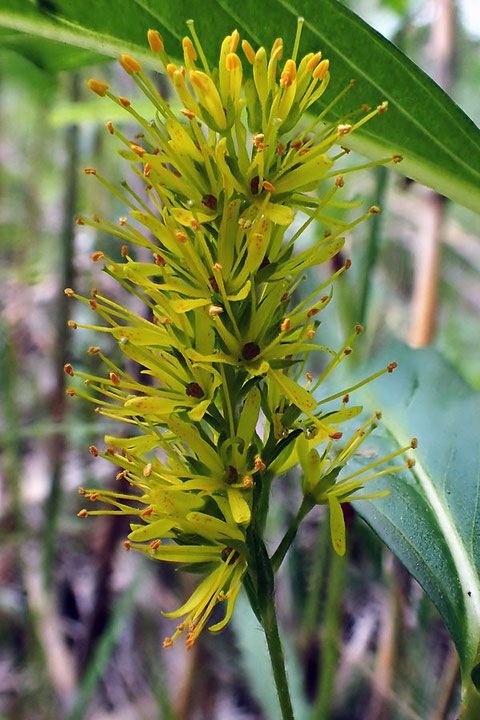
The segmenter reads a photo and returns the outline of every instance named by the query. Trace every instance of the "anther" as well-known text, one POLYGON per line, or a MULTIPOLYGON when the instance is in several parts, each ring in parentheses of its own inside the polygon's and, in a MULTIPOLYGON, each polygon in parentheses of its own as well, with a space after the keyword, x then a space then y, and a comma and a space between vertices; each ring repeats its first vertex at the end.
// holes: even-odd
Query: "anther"
POLYGON ((107 121, 106 125, 107 129, 112 136, 114 133, 114 129, 112 121, 107 121))
POLYGON ((388 109, 388 103, 387 101, 383 101, 377 108, 377 112, 380 114, 384 112, 388 109))
POLYGON ((265 470, 266 466, 262 459, 260 455, 256 455, 254 461, 254 465, 255 471, 261 471, 265 470))
POLYGON ((382 418, 382 412, 380 411, 376 411, 375 414, 376 419, 379 420, 382 418))
POLYGON ((147 478, 148 477, 150 477, 152 473, 153 467, 152 463, 148 463, 143 469, 143 476, 147 478))
POLYGON ((315 80, 316 79, 322 80, 325 76, 329 68, 329 60, 325 59, 320 62, 313 71, 312 76, 315 80))
POLYGON ((182 43, 182 47, 187 56, 192 60, 195 61, 197 60, 197 53, 192 41, 188 36, 183 38, 182 43))
POLYGON ((352 348, 348 347, 346 347, 343 352, 345 353, 343 354, 347 356, 350 355, 352 352, 352 348))
POLYGON ((267 192, 274 193, 275 191, 275 187, 273 184, 266 180, 264 180, 263 183, 263 187, 267 192))
POLYGON ((381 213, 381 209, 378 206, 374 205, 372 206, 371 206, 369 210, 369 214, 379 214, 381 213))
POLYGON ((226 58, 226 67, 227 71, 232 71, 236 69, 241 68, 241 62, 239 56, 234 53, 229 53, 226 58))
POLYGON ((121 96, 119 96, 118 99, 120 103, 123 107, 128 108, 131 104, 130 100, 128 98, 121 96))
POLYGON ((154 254, 155 260, 155 264, 159 266, 165 266, 165 260, 162 256, 157 253, 154 254))
POLYGON ((85 220, 81 217, 76 217, 75 222, 76 224, 81 226, 85 225, 85 220))
POLYGON ((74 376, 74 374, 72 366, 70 363, 68 363, 64 365, 64 370, 66 373, 68 375, 72 377, 74 376))
POLYGON ((250 43, 246 40, 243 40, 241 46, 242 44, 242 49, 249 63, 253 65, 253 64, 255 60, 255 52, 252 47, 250 43))
POLYGON ((88 512, 86 509, 82 509, 77 513, 77 517, 84 518, 88 516, 88 512))
POLYGON ((251 489, 254 485, 253 479, 250 475, 246 475, 242 480, 242 484, 244 488, 249 489, 251 489))
POLYGON ((176 230, 174 233, 176 238, 179 242, 184 243, 187 241, 188 237, 186 232, 182 230, 176 230))
POLYGON ((309 318, 315 316, 317 313, 318 315, 319 309, 317 308, 312 308, 311 310, 307 312, 307 317, 309 318))
POLYGON ((416 460, 412 458, 408 458, 407 461, 407 468, 410 469, 414 467, 416 460))
POLYGON ((316 330, 312 328, 307 331, 307 337, 312 340, 315 335, 316 330))
POLYGON ((412 449, 416 449, 418 446, 418 442, 417 438, 412 438, 410 445, 410 446, 412 449))
POLYGON ((89 452, 90 452, 92 456, 97 457, 99 456, 99 452, 95 445, 91 445, 89 448, 89 452))
POLYGON ((346 404, 349 402, 349 394, 347 394, 343 397, 342 401, 345 405, 346 404))
POLYGON ((387 372, 392 373, 394 369, 396 369, 398 366, 399 365, 395 362, 391 362, 387 367, 387 372))
POLYGON ((290 330, 291 324, 290 318, 285 318, 287 319, 284 319, 280 326, 280 328, 282 332, 286 332, 290 330))
POLYGON ((94 346, 92 346, 88 348, 88 354, 90 354, 91 355, 100 353, 100 347, 94 346))
POLYGON ((123 542, 123 545, 128 552, 131 548, 131 544, 130 541, 127 540, 123 542))
POLYGON ((120 379, 118 375, 114 372, 110 372, 109 375, 110 379, 113 383, 115 385, 119 385, 120 383, 120 379))
POLYGON ((124 70, 129 74, 133 74, 142 71, 142 66, 135 59, 128 55, 125 54, 120 57, 119 62, 124 70))
POLYGON ((74 290, 71 288, 68 287, 64 289, 64 293, 69 297, 73 297, 74 295, 74 290))
POLYGON ((362 110, 366 113, 370 112, 371 108, 366 104, 362 104, 362 110))
POLYGON ((123 258, 127 257, 128 253, 128 246, 126 245, 122 245, 121 250, 121 255, 123 258))
POLYGON ((184 108, 179 111, 184 115, 184 116, 191 120, 192 120, 195 118, 195 114, 191 111, 187 109, 184 108))
POLYGON ((345 266, 345 270, 348 270, 351 266, 351 261, 348 257, 345 261, 344 268, 345 266))
POLYGON ((280 87, 283 88, 290 87, 296 78, 296 65, 294 60, 288 59, 285 64, 284 68, 281 74, 280 83, 280 87))
POLYGON ((91 168, 85 168, 84 171, 85 174, 88 175, 96 175, 97 173, 97 171, 95 169, 91 168))
POLYGON ((403 156, 399 155, 393 155, 392 159, 393 163, 397 164, 403 160, 403 156))
POLYGON ((329 438, 333 440, 335 440, 340 439, 343 435, 343 433, 341 432, 335 432, 330 434, 329 433, 329 438))
POLYGON ((145 154, 145 149, 138 145, 134 143, 130 143, 130 147, 139 157, 143 157, 145 154))
POLYGON ((362 334, 364 332, 364 328, 362 325, 358 324, 356 324, 354 330, 355 328, 355 333, 358 335, 362 334))
POLYGON ((159 539, 155 539, 157 540, 152 541, 149 546, 151 549, 155 551, 156 550, 160 547, 161 544, 161 540, 159 539))
POLYGON ((67 326, 71 328, 76 330, 78 326, 76 322, 72 320, 70 320, 67 322, 67 326))
POLYGON ((89 304, 92 310, 96 310, 97 308, 97 303, 94 299, 90 299, 89 302, 89 304))
POLYGON ((91 255, 91 259, 93 262, 97 262, 103 258, 104 257, 104 253, 100 251, 96 251, 91 255))
POLYGON ((351 132, 352 128, 352 124, 342 124, 337 127, 337 129, 338 135, 341 137, 351 132))
POLYGON ((150 29, 147 33, 147 38, 152 52, 156 53, 160 52, 164 50, 164 44, 161 35, 155 30, 150 29))
POLYGON ((140 514, 143 517, 152 515, 153 511, 153 507, 151 506, 149 506, 143 510, 140 514))
POLYGON ((104 97, 109 88, 109 86, 107 83, 93 79, 89 79, 87 83, 90 90, 94 92, 101 97, 104 97))
POLYGON ((213 266, 213 270, 217 272, 222 272, 220 271, 224 268, 223 267, 219 262, 215 262, 213 266))
POLYGON ((76 394, 75 389, 71 388, 68 388, 65 392, 67 396, 73 397, 76 394))
POLYGON ((342 175, 338 175, 335 179, 335 181, 334 183, 336 188, 343 188, 344 186, 344 179, 342 175))
POLYGON ((164 639, 163 643, 163 647, 166 648, 174 646, 172 645, 174 644, 172 639, 167 637, 167 638, 164 639))
POLYGON ((223 313, 223 309, 221 306, 215 305, 211 305, 209 308, 208 312, 211 317, 219 315, 223 313))

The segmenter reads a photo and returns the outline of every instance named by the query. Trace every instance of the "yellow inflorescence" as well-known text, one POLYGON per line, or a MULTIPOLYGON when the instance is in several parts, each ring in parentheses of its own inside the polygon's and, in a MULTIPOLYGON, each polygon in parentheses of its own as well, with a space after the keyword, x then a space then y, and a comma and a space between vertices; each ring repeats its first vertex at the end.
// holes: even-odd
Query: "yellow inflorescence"
MULTIPOLYGON (((226 602, 225 620, 209 629, 220 630, 229 619, 248 564, 247 530, 256 511, 258 479, 301 461, 304 493, 319 503, 329 503, 332 516, 332 537, 338 553, 344 548, 340 506, 364 481, 360 472, 336 480, 338 473, 372 430, 373 420, 362 426, 339 452, 334 446, 344 435, 338 426, 359 414, 361 408, 347 407, 345 390, 319 401, 312 393, 351 352, 360 325, 338 352, 315 343, 319 315, 332 299, 331 283, 351 265, 348 259, 308 297, 299 302, 294 295, 307 270, 334 257, 342 250, 345 232, 379 210, 375 207, 349 224, 328 216, 328 206, 349 206, 337 200, 347 171, 334 171, 334 165, 347 151, 328 153, 343 138, 386 107, 359 109, 332 122, 331 110, 353 82, 322 109, 317 106, 330 82, 329 62, 318 50, 298 59, 300 30, 290 57, 284 58, 284 42, 277 37, 270 52, 254 48, 235 31, 222 42, 218 67, 211 69, 191 22, 191 36, 182 41, 184 68, 171 62, 158 31, 148 31, 149 47, 160 59, 182 106, 175 114, 134 58, 123 54, 119 63, 152 103, 153 122, 137 113, 127 98, 114 96, 106 83, 90 79, 89 89, 121 106, 141 127, 141 134, 128 139, 109 121, 107 131, 122 143, 120 152, 144 187, 144 195, 120 191, 93 168, 85 169, 129 208, 116 225, 97 216, 77 219, 78 225, 92 225, 123 241, 120 261, 95 251, 91 260, 104 262, 107 273, 143 300, 148 310, 145 318, 95 291, 85 299, 68 287, 65 293, 89 305, 104 323, 88 326, 71 321, 70 327, 90 327, 114 337, 124 355, 142 369, 132 374, 117 366, 96 347, 88 352, 107 365, 107 377, 76 371, 67 363, 65 372, 85 382, 66 391, 95 403, 97 413, 126 422, 134 430, 130 438, 106 436, 104 453, 93 446, 89 450, 121 468, 117 478, 129 491, 80 490, 85 500, 107 503, 109 510, 82 509, 78 516, 106 513, 131 515, 135 518, 126 546, 161 560, 203 566, 209 571, 195 593, 172 617, 187 616, 165 647, 186 629, 190 648, 218 602, 226 602), (295 239, 314 222, 325 228, 313 246, 295 253, 295 239), (311 351, 323 353, 329 359, 320 378, 301 372, 311 351), (130 249, 136 245, 152 253, 152 262, 137 261, 130 249), (340 410, 322 414, 323 404, 344 396, 340 410), (299 211, 305 216, 301 227, 292 233, 291 225, 299 211), (324 179, 326 188, 321 198, 311 194, 324 179), (314 447, 324 444, 322 459, 314 447)), ((392 365, 371 377, 394 369, 392 365)))

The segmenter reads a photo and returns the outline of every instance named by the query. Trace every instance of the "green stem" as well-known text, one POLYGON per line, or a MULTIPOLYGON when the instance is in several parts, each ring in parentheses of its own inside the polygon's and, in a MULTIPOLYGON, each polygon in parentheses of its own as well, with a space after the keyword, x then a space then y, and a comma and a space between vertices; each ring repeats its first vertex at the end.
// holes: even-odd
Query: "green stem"
POLYGON ((271 558, 271 564, 273 572, 276 572, 279 568, 297 533, 299 525, 304 518, 311 510, 314 506, 314 503, 305 496, 296 515, 280 543, 277 549, 271 558))
POLYGON ((255 598, 248 593, 250 604, 261 623, 265 633, 275 683, 279 700, 282 720, 294 720, 293 712, 285 666, 284 654, 278 628, 274 600, 274 578, 270 560, 262 538, 255 523, 252 523, 247 534, 247 542, 251 563, 249 558, 249 573, 254 574, 251 590, 255 589, 255 598))
POLYGON ((284 654, 279 634, 273 596, 269 595, 268 601, 263 609, 262 618, 262 623, 266 638, 275 682, 279 700, 282 716, 282 720, 294 720, 294 716, 290 696, 285 666, 284 654))
POLYGON ((338 651, 340 624, 340 618, 341 598, 346 566, 345 557, 338 556, 331 548, 331 563, 328 584, 324 622, 325 633, 323 641, 321 662, 319 668, 318 689, 312 715, 315 720, 329 720, 333 694, 338 651))
POLYGON ((464 689, 462 697, 462 703, 460 711, 459 720, 477 720, 480 716, 480 694, 476 689, 471 680, 465 689, 464 689))

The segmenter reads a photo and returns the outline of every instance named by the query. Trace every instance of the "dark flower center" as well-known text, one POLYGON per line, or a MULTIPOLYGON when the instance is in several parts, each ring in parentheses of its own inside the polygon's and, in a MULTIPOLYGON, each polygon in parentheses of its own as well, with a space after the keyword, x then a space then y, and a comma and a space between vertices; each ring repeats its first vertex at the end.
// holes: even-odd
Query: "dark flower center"
POLYGON ((185 386, 186 394, 190 397, 197 398, 201 398, 204 396, 204 392, 200 385, 194 381, 190 383, 185 386))
POLYGON ((245 344, 242 350, 242 355, 244 359, 248 361, 253 359, 260 354, 260 348, 256 343, 250 342, 245 344))

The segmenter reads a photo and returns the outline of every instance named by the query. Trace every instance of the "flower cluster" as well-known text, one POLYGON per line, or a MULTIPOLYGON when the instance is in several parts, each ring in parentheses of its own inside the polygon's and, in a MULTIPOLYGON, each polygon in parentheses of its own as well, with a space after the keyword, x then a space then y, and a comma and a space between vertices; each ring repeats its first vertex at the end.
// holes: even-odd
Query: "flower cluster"
MULTIPOLYGON (((91 259, 104 262, 107 273, 146 304, 147 318, 95 292, 85 299, 68 287, 65 293, 88 304, 104 324, 70 326, 92 328, 115 337, 123 354, 141 370, 134 376, 117 366, 96 347, 89 349, 107 365, 107 378, 64 368, 68 374, 83 379, 86 389, 76 386, 66 392, 90 399, 100 414, 126 422, 134 430, 130 438, 105 436, 106 450, 89 449, 120 468, 117 479, 128 486, 127 492, 79 489, 85 499, 106 503, 110 509, 81 511, 79 515, 126 514, 135 519, 126 545, 154 558, 204 570, 206 576, 190 598, 172 617, 186 616, 167 646, 187 627, 187 646, 191 647, 217 602, 226 602, 225 619, 209 629, 220 630, 229 619, 245 573, 249 573, 249 528, 255 524, 272 476, 301 461, 305 497, 330 505, 332 536, 337 552, 344 552, 344 530, 341 506, 369 478, 360 472, 337 480, 338 474, 373 428, 373 418, 337 450, 341 423, 358 415, 362 408, 348 406, 348 388, 318 401, 314 392, 347 355, 362 328, 357 326, 339 351, 317 344, 318 316, 331 300, 333 281, 349 267, 349 259, 308 297, 299 301, 294 293, 308 269, 330 260, 342 250, 345 231, 380 210, 374 207, 348 225, 328 215, 328 208, 350 206, 338 199, 345 178, 332 168, 348 151, 344 148, 331 152, 341 139, 387 108, 385 102, 372 110, 364 106, 332 122, 332 108, 354 83, 318 111, 319 101, 329 85, 329 61, 313 51, 299 59, 301 20, 293 49, 285 61, 283 40, 276 39, 269 55, 263 47, 255 51, 245 39, 241 44, 236 30, 222 41, 218 66, 211 69, 191 22, 191 36, 183 39, 184 67, 172 63, 156 30, 148 33, 149 48, 158 56, 178 96, 181 109, 174 113, 136 60, 124 54, 120 63, 152 104, 153 120, 142 117, 127 98, 114 96, 106 83, 90 79, 89 89, 122 107, 142 129, 132 140, 109 122, 106 129, 122 143, 120 153, 143 184, 143 197, 124 183, 125 192, 116 189, 92 167, 85 170, 124 202, 129 212, 116 225, 97 216, 76 221, 101 229, 123 241, 120 260, 95 252, 91 259), (295 240, 314 222, 325 228, 312 247, 296 253, 295 240), (322 353, 328 361, 317 380, 303 370, 310 352, 322 353), (153 253, 151 262, 135 261, 135 245, 153 253), (340 409, 324 413, 323 404, 343 397, 340 409), (325 193, 319 198, 311 193, 324 180, 325 193), (305 219, 295 232, 291 231, 295 216, 305 219)), ((394 370, 395 362, 365 381, 394 370)), ((380 162, 399 162, 396 155, 380 162)))

